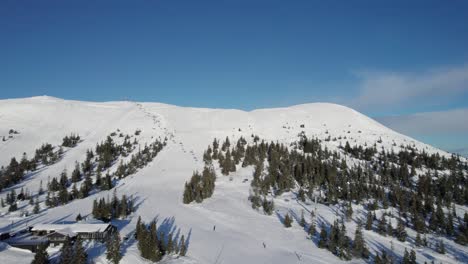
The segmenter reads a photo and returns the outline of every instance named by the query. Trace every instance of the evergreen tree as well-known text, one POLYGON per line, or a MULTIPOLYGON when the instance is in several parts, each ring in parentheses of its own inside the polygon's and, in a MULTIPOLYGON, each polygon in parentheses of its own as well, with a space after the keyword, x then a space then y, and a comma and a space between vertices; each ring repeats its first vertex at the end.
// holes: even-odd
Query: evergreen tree
POLYGON ((167 253, 171 253, 174 252, 174 246, 173 235, 171 232, 168 237, 167 246, 166 244, 166 249, 167 253))
POLYGON ((107 249, 106 258, 110 261, 115 264, 119 263, 122 257, 120 251, 120 236, 118 232, 114 232, 113 234, 109 236, 108 240, 106 241, 106 245, 107 249))
POLYGON ((402 260, 402 264, 408 264, 412 263, 410 261, 410 257, 408 252, 406 248, 405 249, 404 255, 402 260))
POLYGON ((74 259, 74 250, 69 240, 70 239, 66 239, 61 249, 60 262, 62 264, 72 264, 74 259))
POLYGON ((34 205, 33 212, 34 214, 38 214, 40 210, 40 207, 38 198, 37 197, 34 205))
POLYGON ((409 260, 410 258, 410 262, 411 264, 415 264, 417 263, 416 258, 416 254, 414 250, 412 249, 410 253, 409 260))
POLYGON ((325 228, 325 226, 322 226, 319 239, 318 246, 320 248, 326 248, 328 245, 328 234, 325 228))
POLYGON ((436 251, 441 254, 445 254, 445 245, 442 239, 439 239, 436 246, 436 251))
POLYGON ((385 215, 382 215, 381 218, 378 223, 378 232, 382 235, 386 235, 387 231, 387 224, 386 220, 385 215))
POLYGON ((304 212, 302 209, 301 216, 300 225, 301 227, 305 227, 306 225, 306 221, 304 217, 304 212))
POLYGON ((179 255, 181 256, 185 256, 187 252, 187 246, 184 235, 182 235, 179 248, 179 255))
POLYGON ((366 222, 366 230, 372 230, 373 218, 372 212, 368 212, 366 222))
POLYGON ((353 255, 357 257, 361 257, 367 259, 369 256, 369 251, 366 246, 362 231, 362 227, 361 224, 359 224, 357 230, 356 228, 353 246, 353 255))
POLYGON ((315 236, 317 232, 316 229, 316 225, 314 221, 313 220, 309 227, 308 232, 308 233, 311 237, 315 236))
POLYGON ((82 241, 80 237, 78 237, 74 245, 74 255, 72 263, 75 264, 86 264, 87 262, 87 258, 88 256, 82 244, 82 241))
POLYGON ((396 231, 397 239, 402 242, 406 241, 407 234, 405 230, 405 227, 402 220, 400 219, 399 218, 397 229, 396 231))
POLYGON ((31 264, 48 264, 49 262, 49 256, 46 250, 47 249, 47 245, 45 244, 41 244, 40 246, 39 244, 37 251, 31 264))
POLYGON ((292 222, 293 222, 292 218, 290 217, 288 213, 287 213, 284 219, 284 222, 283 223, 286 228, 288 228, 292 226, 292 222))
POLYGON ((423 243, 421 238, 420 233, 417 233, 415 241, 415 245, 416 247, 420 247, 422 244, 423 243))

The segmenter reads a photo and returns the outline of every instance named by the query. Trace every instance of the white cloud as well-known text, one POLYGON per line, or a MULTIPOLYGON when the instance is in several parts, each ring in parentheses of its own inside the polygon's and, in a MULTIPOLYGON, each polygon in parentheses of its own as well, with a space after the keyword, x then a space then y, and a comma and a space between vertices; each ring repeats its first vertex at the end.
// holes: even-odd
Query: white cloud
POLYGON ((351 106, 361 109, 375 109, 376 106, 380 109, 391 107, 398 107, 414 103, 419 105, 424 104, 431 104, 443 100, 449 99, 461 94, 468 93, 468 65, 463 66, 433 70, 420 73, 404 74, 406 73, 365 71, 357 72, 356 75, 360 80, 358 94, 355 98, 350 101, 351 106))
POLYGON ((405 134, 416 135, 427 135, 450 134, 457 134, 466 133, 468 136, 468 108, 462 108, 464 109, 459 109, 444 111, 419 113, 407 115, 394 116, 390 116, 377 118, 378 121, 391 128, 405 134))
POLYGON ((462 108, 464 109, 459 109, 444 111, 419 113, 407 115, 380 117, 376 119, 383 124, 401 133, 412 136, 425 142, 453 153, 458 153, 464 156, 468 157, 468 108, 462 108))

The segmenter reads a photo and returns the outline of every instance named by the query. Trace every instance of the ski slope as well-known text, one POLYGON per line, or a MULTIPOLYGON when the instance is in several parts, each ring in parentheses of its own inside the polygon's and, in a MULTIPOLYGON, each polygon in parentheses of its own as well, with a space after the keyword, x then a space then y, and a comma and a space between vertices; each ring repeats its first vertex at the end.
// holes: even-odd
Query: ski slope
MULTIPOLYGON (((185 181, 189 180, 194 170, 201 170, 203 166, 202 153, 215 138, 223 140, 227 136, 233 141, 242 136, 251 141, 251 134, 257 135, 262 139, 289 144, 297 140, 299 133, 303 132, 308 136, 323 139, 329 137, 343 137, 336 141, 322 142, 330 149, 336 149, 347 141, 351 144, 372 145, 381 138, 383 147, 397 151, 400 145, 412 145, 429 153, 449 154, 396 132, 349 108, 335 104, 317 103, 300 105, 284 108, 249 110, 189 108, 158 103, 112 102, 103 103, 71 101, 45 96, 20 99, 0 100, 0 137, 7 136, 6 142, 0 141, 0 165, 7 165, 14 155, 18 161, 25 152, 31 158, 35 149, 45 142, 60 146, 63 136, 78 133, 84 141, 68 150, 59 162, 39 171, 14 187, 18 190, 23 187, 37 193, 41 179, 45 185, 49 177, 56 177, 65 169, 71 173, 76 161, 82 162, 85 158, 87 149, 92 149, 108 135, 117 129, 127 134, 133 134, 138 128, 142 131, 139 140, 140 145, 151 142, 153 138, 168 138, 168 144, 150 164, 133 175, 121 180, 117 187, 118 193, 137 196, 137 210, 129 219, 116 221, 122 237, 131 236, 139 215, 145 222, 156 218, 164 230, 175 230, 189 238, 188 256, 183 258, 167 257, 163 263, 329 263, 343 263, 326 249, 319 249, 295 221, 292 228, 285 229, 275 214, 268 216, 253 210, 248 200, 252 168, 240 168, 233 174, 227 177, 218 172, 214 195, 200 204, 182 204, 182 194, 185 181), (19 133, 8 139, 9 129, 16 129, 19 133)), ((81 200, 75 200, 66 205, 46 210, 37 215, 22 217, 19 212, 15 214, 7 214, 7 208, 0 208, 0 231, 11 227, 16 230, 38 223, 56 223, 62 221, 73 221, 78 213, 85 215, 91 213, 92 201, 97 198, 111 196, 112 192, 104 191, 81 200)), ((417 259, 422 262, 434 260, 446 263, 460 263, 468 258, 466 248, 446 240, 447 254, 442 256, 426 249, 417 251, 417 259)), ((408 242, 402 243, 389 237, 382 237, 373 232, 363 231, 371 252, 383 247, 394 250, 395 254, 402 256, 405 248, 413 248, 408 242)), ((293 214, 300 215, 301 210, 311 211, 316 205, 299 203, 291 196, 286 194, 275 200, 276 208, 281 214, 291 207, 293 214)), ((147 262, 140 257, 134 239, 123 241, 123 263, 147 262)), ((0 259, 7 256, 7 263, 29 263, 32 258, 32 253, 25 259, 23 251, 0 249, 0 259)), ((330 222, 339 217, 334 206, 317 205, 317 211, 323 220, 330 222)), ((98 263, 107 263, 102 248, 88 244, 90 257, 98 263)), ((352 222, 347 224, 348 233, 352 238, 356 225, 352 222)), ((363 217, 359 208, 355 208, 355 218, 363 217)), ((347 263, 360 263, 364 261, 355 259, 347 263)), ((409 232, 409 236, 414 238, 415 234, 409 232)), ((5 190, 0 196, 5 199, 5 190)), ((457 208, 462 212, 465 208, 457 208)))

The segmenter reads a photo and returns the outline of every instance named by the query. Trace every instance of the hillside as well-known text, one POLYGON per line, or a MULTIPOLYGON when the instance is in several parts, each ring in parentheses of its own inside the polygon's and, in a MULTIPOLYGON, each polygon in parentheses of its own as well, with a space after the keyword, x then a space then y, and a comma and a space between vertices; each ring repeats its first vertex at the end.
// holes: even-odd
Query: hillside
MULTIPOLYGON (((139 254, 133 235, 138 216, 147 222, 156 218, 164 231, 173 230, 188 237, 188 252, 186 257, 165 257, 164 263, 336 263, 344 262, 359 263, 367 261, 357 258, 345 262, 326 249, 318 248, 296 220, 291 228, 285 228, 279 219, 287 212, 300 215, 302 210, 310 211, 314 209, 325 222, 331 223, 340 217, 341 205, 298 201, 294 189, 275 197, 276 214, 268 215, 253 209, 249 200, 254 167, 238 165, 236 171, 223 177, 218 164, 214 165, 217 176, 213 195, 202 202, 186 204, 182 202, 185 182, 189 181, 195 170, 202 171, 204 166, 203 153, 216 137, 221 142, 227 137, 234 143, 242 137, 253 145, 252 134, 267 142, 277 142, 289 147, 298 142, 301 134, 309 138, 317 138, 327 150, 341 152, 349 166, 361 162, 342 151, 347 142, 352 146, 375 146, 397 153, 408 146, 425 153, 450 158, 450 154, 400 134, 347 107, 325 103, 304 104, 285 108, 261 109, 247 112, 238 110, 191 108, 158 103, 112 102, 105 103, 70 101, 45 96, 0 101, 0 165, 7 166, 13 156, 20 162, 24 152, 30 159, 44 142, 58 147, 65 136, 75 134, 80 136, 80 142, 74 147, 67 148, 57 161, 27 174, 21 181, 2 190, 0 197, 5 200, 8 193, 14 188, 18 194, 21 189, 28 190, 34 195, 40 187, 66 170, 69 174, 75 169, 75 162, 83 162, 87 156, 87 150, 94 149, 110 135, 116 132, 115 141, 122 142, 118 134, 129 135, 130 141, 137 140, 133 153, 157 140, 166 144, 150 162, 135 173, 116 181, 117 194, 135 197, 136 211, 126 218, 114 221, 123 237, 131 237, 123 242, 123 263, 147 262, 139 254)), ((9 213, 7 207, 0 208, 0 231, 19 230, 38 223, 54 223, 74 221, 77 214, 86 215, 91 213, 94 199, 112 196, 114 189, 90 193, 88 197, 50 208, 44 205, 45 195, 40 196, 41 212, 24 217, 24 212, 33 210, 27 201, 20 202, 17 210, 9 213)), ((389 236, 382 236, 372 231, 364 230, 364 236, 372 256, 383 248, 393 252, 398 257, 402 257, 405 249, 415 249, 418 262, 466 263, 468 259, 468 248, 456 243, 448 237, 440 236, 444 241, 447 254, 439 254, 431 247, 414 248, 416 232, 407 227, 408 237, 406 243, 389 236)), ((353 204, 353 220, 346 223, 348 235, 353 237, 358 219, 365 219, 366 211, 361 204, 353 204)), ((105 263, 104 246, 87 242, 88 255, 96 262, 105 263)), ((34 255, 20 251, 14 263, 29 263, 34 255)), ((111 173, 116 172, 120 160, 129 161, 129 156, 119 156, 108 169, 111 173)), ((14 259, 15 250, 0 250, 0 259, 6 255, 9 261, 14 259)), ((467 210, 466 205, 456 204, 456 214, 462 217, 467 210)), ((438 241, 440 235, 428 233, 427 238, 432 243, 438 241)), ((53 258, 58 256, 58 249, 52 249, 49 253, 53 258)), ((421 175, 430 169, 422 168, 416 172, 421 175)), ((441 170, 439 175, 450 174, 441 170)), ((464 169, 463 178, 468 173, 464 169)))

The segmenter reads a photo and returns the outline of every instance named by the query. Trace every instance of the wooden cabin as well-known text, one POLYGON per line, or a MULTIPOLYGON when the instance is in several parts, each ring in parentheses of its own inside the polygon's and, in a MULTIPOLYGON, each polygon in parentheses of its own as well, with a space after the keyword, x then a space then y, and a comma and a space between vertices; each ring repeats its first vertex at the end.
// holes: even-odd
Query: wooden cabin
POLYGON ((108 223, 75 223, 71 224, 39 224, 35 226, 30 230, 34 235, 43 236, 47 235, 47 236, 57 240, 57 241, 65 239, 67 235, 71 238, 75 236, 85 240, 105 240, 112 234, 117 230, 116 227, 108 223), (52 236, 52 234, 56 234, 52 236))

